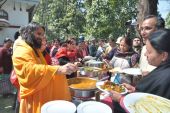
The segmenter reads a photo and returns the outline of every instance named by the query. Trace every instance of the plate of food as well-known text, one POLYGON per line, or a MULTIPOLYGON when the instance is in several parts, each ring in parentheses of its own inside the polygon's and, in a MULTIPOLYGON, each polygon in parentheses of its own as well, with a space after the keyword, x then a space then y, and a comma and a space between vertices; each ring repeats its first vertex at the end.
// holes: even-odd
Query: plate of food
POLYGON ((123 100, 123 105, 127 112, 132 113, 159 113, 157 112, 162 113, 169 113, 170 111, 170 100, 167 99, 156 95, 145 93, 135 92, 137 93, 132 93, 125 96, 123 100))
POLYGON ((96 87, 100 90, 108 94, 111 94, 108 92, 112 90, 117 92, 121 94, 126 94, 128 91, 124 86, 120 84, 116 84, 113 82, 107 80, 105 81, 100 81, 96 83, 96 87))

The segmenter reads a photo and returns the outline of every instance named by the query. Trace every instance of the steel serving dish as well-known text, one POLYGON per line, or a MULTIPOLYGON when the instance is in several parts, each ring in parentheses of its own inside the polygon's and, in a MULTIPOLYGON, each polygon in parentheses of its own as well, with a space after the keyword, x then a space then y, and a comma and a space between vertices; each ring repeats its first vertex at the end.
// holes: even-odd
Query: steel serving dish
POLYGON ((71 95, 72 97, 81 98, 90 98, 95 96, 95 91, 97 90, 96 85, 97 80, 92 78, 84 77, 76 77, 78 78, 74 78, 68 79, 68 84, 70 89, 71 95))
POLYGON ((104 63, 100 61, 90 60, 86 62, 85 61, 85 65, 90 67, 94 67, 103 68, 104 63))
POLYGON ((79 67, 79 70, 80 76, 87 77, 98 77, 96 76, 101 75, 102 71, 103 70, 95 69, 95 67, 89 67, 85 66, 87 67, 79 67))

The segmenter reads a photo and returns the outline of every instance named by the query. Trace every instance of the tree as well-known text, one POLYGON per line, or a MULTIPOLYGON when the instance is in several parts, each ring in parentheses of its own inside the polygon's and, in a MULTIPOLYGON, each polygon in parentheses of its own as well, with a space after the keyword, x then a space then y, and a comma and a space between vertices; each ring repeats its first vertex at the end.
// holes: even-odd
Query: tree
POLYGON ((136 17, 136 4, 137 0, 41 0, 41 1, 37 9, 37 11, 34 17, 34 20, 38 21, 44 25, 46 25, 48 38, 51 39, 64 36, 67 37, 70 35, 78 36, 81 34, 85 35, 87 37, 93 36, 99 38, 103 37, 104 38, 108 37, 111 34, 116 38, 121 35, 126 33, 126 31, 127 27, 125 25, 126 21, 136 17))
POLYGON ((85 3, 88 4, 92 4, 90 5, 86 5, 87 12, 86 19, 86 25, 85 27, 86 35, 90 37, 91 36, 93 36, 97 38, 107 38, 111 33, 115 39, 117 37, 126 33, 127 26, 125 26, 126 21, 133 19, 131 18, 136 18, 136 0, 93 0, 92 3, 85 3))
POLYGON ((139 0, 138 5, 138 9, 137 7, 138 11, 138 14, 137 19, 139 24, 141 24, 141 23, 146 15, 157 15, 158 14, 157 9, 158 0, 139 0))
POLYGON ((41 0, 41 1, 37 9, 37 11, 33 19, 47 26, 48 29, 47 32, 48 37, 51 39, 58 37, 67 36, 68 34, 77 36, 78 35, 82 32, 83 32, 83 27, 85 23, 84 14, 80 9, 80 5, 81 5, 78 1, 74 0, 41 0))
POLYGON ((170 28, 170 12, 169 12, 166 19, 165 18, 166 22, 166 27, 169 28, 170 28))

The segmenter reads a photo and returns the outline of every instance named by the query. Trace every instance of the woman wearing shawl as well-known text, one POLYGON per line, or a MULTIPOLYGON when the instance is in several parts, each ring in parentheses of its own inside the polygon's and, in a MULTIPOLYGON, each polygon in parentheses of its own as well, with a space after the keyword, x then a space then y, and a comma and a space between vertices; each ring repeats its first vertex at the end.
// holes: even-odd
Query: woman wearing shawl
POLYGON ((127 37, 123 37, 120 41, 120 43, 119 47, 116 48, 118 49, 114 49, 114 53, 113 57, 110 62, 110 64, 114 67, 120 67, 121 69, 133 67, 138 63, 139 59, 140 56, 132 49, 132 43, 131 39, 127 37))

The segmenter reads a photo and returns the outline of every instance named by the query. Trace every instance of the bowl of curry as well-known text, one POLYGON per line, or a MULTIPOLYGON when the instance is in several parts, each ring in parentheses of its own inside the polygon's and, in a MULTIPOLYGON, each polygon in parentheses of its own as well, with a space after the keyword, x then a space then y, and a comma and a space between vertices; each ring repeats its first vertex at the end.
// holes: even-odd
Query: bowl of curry
POLYGON ((95 96, 95 91, 97 90, 96 85, 97 80, 93 79, 94 78, 82 77, 78 77, 74 78, 68 79, 68 84, 70 89, 71 95, 72 97, 83 98, 89 98, 95 96))

